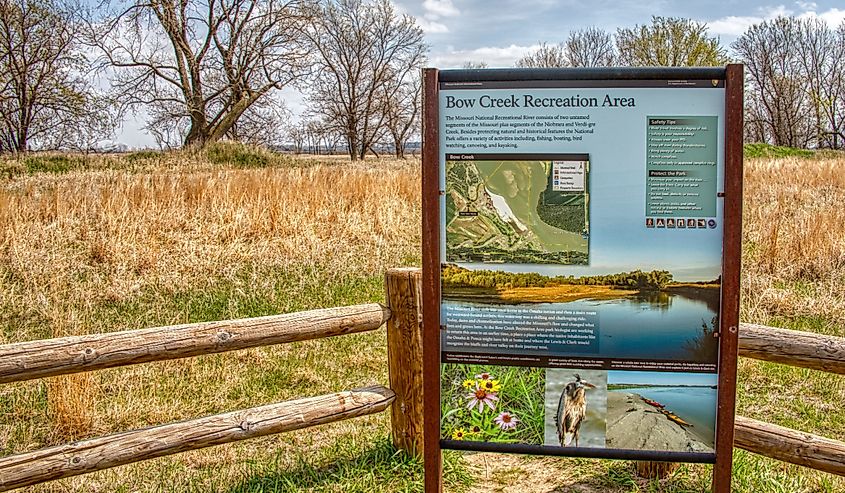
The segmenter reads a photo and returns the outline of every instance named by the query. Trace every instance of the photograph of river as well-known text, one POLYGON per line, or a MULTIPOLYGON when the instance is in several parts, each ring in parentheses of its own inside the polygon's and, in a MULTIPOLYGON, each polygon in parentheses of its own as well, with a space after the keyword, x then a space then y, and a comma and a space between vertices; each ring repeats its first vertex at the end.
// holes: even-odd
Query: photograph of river
MULTIPOLYGON (((510 307, 524 308, 523 312, 550 315, 539 320, 539 315, 527 315, 502 319, 506 324, 522 331, 539 327, 554 314, 580 313, 593 330, 597 343, 589 345, 547 344, 544 349, 533 346, 527 349, 509 348, 508 354, 528 354, 559 357, 600 355, 604 358, 648 360, 675 360, 702 363, 715 363, 717 354, 717 340, 711 336, 717 320, 719 290, 709 289, 686 289, 681 292, 665 291, 621 292, 600 293, 599 298, 587 298, 561 302, 546 302, 516 303, 498 299, 494 303, 482 302, 476 297, 456 291, 444 291, 443 319, 447 321, 445 344, 451 334, 464 332, 467 327, 465 321, 484 322, 480 315, 470 319, 458 315, 469 310, 479 313, 504 310, 510 307)), ((510 327, 498 327, 482 323, 483 327, 471 326, 480 334, 506 333, 510 327)), ((548 332, 562 332, 575 325, 566 322, 548 322, 548 332)), ((443 349, 455 351, 473 352, 470 338, 465 347, 458 345, 443 349)))

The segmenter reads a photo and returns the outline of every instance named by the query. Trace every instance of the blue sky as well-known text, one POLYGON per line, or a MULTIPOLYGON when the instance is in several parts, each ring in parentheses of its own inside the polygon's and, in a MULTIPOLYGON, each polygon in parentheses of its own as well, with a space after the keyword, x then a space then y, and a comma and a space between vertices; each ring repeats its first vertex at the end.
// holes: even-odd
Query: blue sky
POLYGON ((652 15, 685 17, 708 23, 711 35, 717 35, 726 46, 754 23, 781 15, 812 16, 820 17, 832 25, 838 25, 845 17, 845 5, 840 1, 773 3, 757 0, 702 0, 697 2, 657 0, 645 2, 641 0, 594 0, 587 2, 571 0, 523 0, 516 2, 497 0, 425 0, 421 2, 402 0, 397 2, 406 12, 416 17, 426 33, 431 49, 430 57, 431 65, 443 68, 460 66, 466 61, 483 61, 492 66, 511 66, 514 61, 542 41, 553 43, 564 41, 570 31, 589 26, 596 26, 614 33, 617 27, 631 27, 637 24, 649 23, 652 15))
POLYGON ((640 384, 663 385, 704 385, 711 386, 717 384, 717 374, 694 373, 656 372, 633 371, 608 371, 608 384, 640 384))
MULTIPOLYGON (((619 27, 631 27, 637 24, 649 23, 652 15, 686 17, 708 23, 711 35, 718 36, 726 47, 752 24, 781 15, 819 17, 834 27, 845 19, 845 5, 840 1, 770 3, 758 0, 711 0, 691 1, 594 0, 587 2, 571 0, 522 0, 518 2, 498 0, 394 0, 401 10, 416 17, 420 26, 424 29, 430 48, 428 65, 441 68, 459 67, 466 62, 484 62, 493 67, 507 67, 542 42, 557 43, 565 40, 570 31, 589 26, 597 26, 613 33, 619 27)), ((154 146, 153 139, 142 132, 144 117, 143 113, 134 116, 130 115, 115 139, 135 147, 154 146)), ((295 115, 303 109, 303 98, 296 89, 290 88, 281 92, 280 97, 295 115)))

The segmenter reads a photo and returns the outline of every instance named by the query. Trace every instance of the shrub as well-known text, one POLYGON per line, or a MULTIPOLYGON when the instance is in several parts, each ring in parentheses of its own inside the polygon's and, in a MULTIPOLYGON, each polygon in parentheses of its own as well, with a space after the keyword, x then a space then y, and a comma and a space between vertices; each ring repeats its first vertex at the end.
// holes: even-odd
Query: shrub
POLYGON ((218 142, 208 146, 205 151, 208 160, 214 164, 229 165, 238 168, 258 168, 267 166, 269 163, 267 152, 261 149, 234 142, 218 142))

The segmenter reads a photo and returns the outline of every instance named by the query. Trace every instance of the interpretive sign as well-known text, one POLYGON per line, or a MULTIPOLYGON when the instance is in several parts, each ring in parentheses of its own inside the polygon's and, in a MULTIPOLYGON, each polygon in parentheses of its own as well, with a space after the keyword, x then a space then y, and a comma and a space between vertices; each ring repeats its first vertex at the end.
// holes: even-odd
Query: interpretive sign
POLYGON ((424 196, 428 198, 424 231, 437 237, 425 239, 424 266, 438 270, 424 275, 437 299, 424 299, 425 323, 437 321, 436 343, 428 337, 425 351, 437 351, 437 431, 441 448, 670 461, 715 462, 725 448, 723 434, 732 434, 736 348, 738 262, 725 256, 738 253, 741 149, 727 136, 741 125, 741 87, 728 75, 742 67, 711 69, 460 70, 427 72, 424 156, 424 196), (738 90, 740 112, 732 111, 731 97, 738 90))

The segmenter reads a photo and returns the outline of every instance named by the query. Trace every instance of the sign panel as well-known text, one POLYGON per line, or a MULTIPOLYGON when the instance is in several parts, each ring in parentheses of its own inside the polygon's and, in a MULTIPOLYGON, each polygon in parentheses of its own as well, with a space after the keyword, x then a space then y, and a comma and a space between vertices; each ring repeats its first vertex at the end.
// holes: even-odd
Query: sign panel
POLYGON ((519 78, 519 71, 497 80, 471 77, 479 71, 454 71, 439 80, 438 107, 440 310, 440 445, 448 448, 699 462, 715 462, 719 361, 723 235, 725 215, 725 79, 721 78, 519 78))

